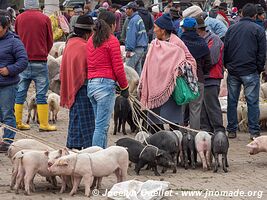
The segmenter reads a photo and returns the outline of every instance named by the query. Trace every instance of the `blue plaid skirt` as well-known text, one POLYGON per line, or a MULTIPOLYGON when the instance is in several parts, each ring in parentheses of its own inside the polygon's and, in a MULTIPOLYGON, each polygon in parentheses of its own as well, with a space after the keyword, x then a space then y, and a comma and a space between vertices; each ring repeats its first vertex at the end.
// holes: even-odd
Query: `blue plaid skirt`
POLYGON ((92 139, 94 131, 95 126, 95 122, 93 109, 90 101, 87 95, 87 86, 85 85, 81 87, 81 88, 77 93, 75 98, 75 102, 74 103, 70 109, 69 114, 69 125, 68 129, 67 146, 69 148, 74 148, 79 149, 86 148, 92 146, 92 139))

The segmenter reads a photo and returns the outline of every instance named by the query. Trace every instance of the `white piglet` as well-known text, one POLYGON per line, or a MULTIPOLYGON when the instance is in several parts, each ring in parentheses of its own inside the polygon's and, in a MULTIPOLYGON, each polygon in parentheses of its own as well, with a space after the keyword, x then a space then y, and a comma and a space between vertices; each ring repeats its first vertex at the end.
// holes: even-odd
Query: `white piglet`
POLYGON ((204 131, 200 131, 195 137, 195 145, 198 153, 201 159, 203 167, 203 170, 206 171, 206 170, 211 168, 211 135, 208 133, 204 131))
POLYGON ((60 96, 57 94, 52 92, 52 93, 49 94, 48 97, 47 101, 49 106, 49 121, 51 118, 51 113, 52 115, 52 121, 54 124, 57 120, 57 116, 60 108, 60 96))

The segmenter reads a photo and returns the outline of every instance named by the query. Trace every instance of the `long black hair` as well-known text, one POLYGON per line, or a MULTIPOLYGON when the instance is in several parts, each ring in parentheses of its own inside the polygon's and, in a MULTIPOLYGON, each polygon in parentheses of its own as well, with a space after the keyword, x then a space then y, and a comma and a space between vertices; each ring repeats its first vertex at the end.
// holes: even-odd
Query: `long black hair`
POLYGON ((112 33, 112 28, 111 30, 112 25, 115 25, 115 21, 116 19, 114 13, 113 13, 109 11, 105 11, 100 13, 96 22, 95 25, 94 29, 93 42, 94 47, 96 48, 102 45, 102 43, 106 41, 110 36, 112 33))
POLYGON ((11 20, 10 16, 8 12, 4 10, 0 10, 0 25, 4 28, 9 27, 10 25, 11 20))

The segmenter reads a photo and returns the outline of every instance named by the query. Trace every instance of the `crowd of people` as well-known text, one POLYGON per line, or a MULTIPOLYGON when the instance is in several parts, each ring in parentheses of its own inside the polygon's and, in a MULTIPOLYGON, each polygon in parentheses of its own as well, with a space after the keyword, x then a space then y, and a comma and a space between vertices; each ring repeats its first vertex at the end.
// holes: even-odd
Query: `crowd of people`
MULTIPOLYGON (((93 145, 105 148, 107 144, 107 134, 116 96, 116 90, 120 90, 120 94, 125 98, 129 97, 128 85, 121 53, 120 45, 125 45, 125 64, 134 69, 140 76, 140 82, 138 88, 138 96, 143 105, 157 114, 174 123, 196 129, 215 133, 221 131, 227 133, 229 138, 235 138, 238 126, 237 117, 237 106, 241 85, 243 85, 248 108, 248 122, 250 138, 260 136, 259 117, 259 99, 260 75, 264 70, 266 56, 265 13, 264 7, 260 5, 246 4, 240 11, 236 8, 229 9, 227 3, 216 1, 209 12, 205 12, 198 6, 194 5, 182 11, 179 6, 174 5, 171 0, 161 13, 159 5, 154 5, 146 9, 143 0, 132 1, 125 6, 113 4, 109 1, 100 1, 93 9, 91 3, 87 1, 84 7, 78 6, 74 7, 72 16, 62 8, 48 16, 42 13, 38 0, 24 0, 24 9, 15 16, 12 10, 7 11, 1 10, 0 17, 0 121, 10 126, 23 130, 29 130, 30 126, 22 122, 23 107, 31 81, 35 82, 37 108, 40 124, 39 131, 54 131, 58 129, 48 123, 48 108, 46 96, 49 87, 47 57, 55 41, 66 41, 66 46, 63 54, 60 72, 61 88, 60 92, 61 106, 69 108, 69 123, 67 144, 68 148, 82 149, 93 145), (176 84, 177 77, 184 77, 191 90, 198 93, 198 97, 189 103, 181 105, 177 104, 172 94, 175 88, 180 86, 176 84), (222 112, 218 98, 225 68, 228 73, 227 81, 228 97, 227 118, 228 123, 226 129, 223 124, 222 112)), ((0 151, 6 152, 16 133, 5 128, 2 142, 0 144, 0 151)), ((164 128, 162 121, 150 116, 152 120, 150 131, 151 133, 164 128)), ((171 124, 169 129, 176 129, 171 124)))

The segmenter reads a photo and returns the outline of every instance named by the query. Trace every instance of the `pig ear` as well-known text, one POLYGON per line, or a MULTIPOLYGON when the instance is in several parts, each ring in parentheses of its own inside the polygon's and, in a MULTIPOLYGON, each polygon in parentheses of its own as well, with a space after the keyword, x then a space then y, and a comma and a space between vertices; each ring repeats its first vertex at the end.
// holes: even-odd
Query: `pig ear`
POLYGON ((246 147, 253 148, 257 148, 258 146, 258 142, 255 140, 253 141, 245 146, 248 146, 246 147))
POLYGON ((58 164, 56 165, 61 166, 67 166, 68 164, 67 160, 59 160, 58 164))
POLYGON ((47 156, 49 155, 49 151, 45 151, 44 153, 46 157, 47 156))
POLYGON ((69 155, 70 154, 67 148, 65 148, 67 147, 63 148, 62 153, 64 153, 64 155, 69 155))
POLYGON ((163 155, 163 154, 164 153, 160 152, 158 153, 157 153, 156 157, 159 157, 163 155))
POLYGON ((62 154, 62 149, 59 149, 58 152, 61 156, 62 154))

